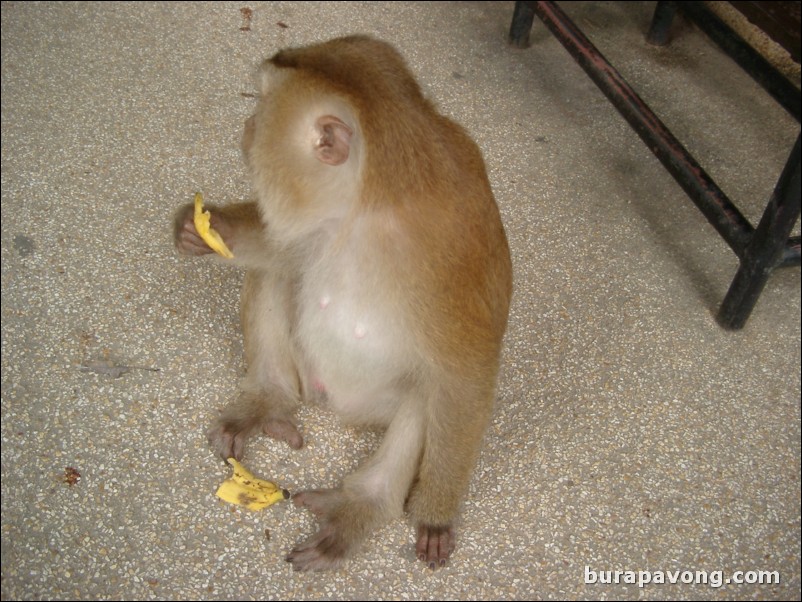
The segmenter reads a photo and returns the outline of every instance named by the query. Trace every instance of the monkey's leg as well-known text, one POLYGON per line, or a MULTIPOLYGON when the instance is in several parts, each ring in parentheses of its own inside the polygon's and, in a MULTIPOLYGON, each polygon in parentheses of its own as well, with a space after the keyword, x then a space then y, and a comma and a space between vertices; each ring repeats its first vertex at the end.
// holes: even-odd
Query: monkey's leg
POLYGON ((303 440, 294 420, 295 407, 300 396, 300 384, 289 331, 292 315, 292 285, 287 279, 275 273, 264 271, 248 271, 245 276, 242 295, 242 322, 247 370, 239 397, 224 410, 207 434, 212 447, 224 458, 231 457, 241 459, 246 439, 256 433, 262 432, 276 439, 287 442, 294 449, 301 448, 303 440))
POLYGON ((327 490, 310 490, 297 493, 293 498, 294 503, 313 512, 320 520, 320 529, 316 534, 294 548, 286 558, 296 570, 323 570, 335 568, 356 550, 361 541, 379 525, 402 512, 404 501, 416 471, 420 450, 422 431, 421 411, 416 403, 409 401, 401 406, 393 419, 377 452, 357 471, 347 477, 339 488, 327 490))
POLYGON ((429 400, 422 455, 417 477, 406 506, 417 527, 416 556, 431 568, 445 565, 455 545, 454 522, 458 513, 460 503, 468 487, 492 407, 492 390, 483 395, 464 387, 462 391, 456 386, 449 389, 443 388, 429 400))

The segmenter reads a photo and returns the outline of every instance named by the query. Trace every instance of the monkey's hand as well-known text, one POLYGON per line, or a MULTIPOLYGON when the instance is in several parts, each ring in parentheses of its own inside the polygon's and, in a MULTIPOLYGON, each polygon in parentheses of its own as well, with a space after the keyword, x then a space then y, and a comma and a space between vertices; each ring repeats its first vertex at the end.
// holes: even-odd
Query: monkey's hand
POLYGON ((202 239, 212 250, 224 257, 230 259, 234 256, 219 233, 211 227, 210 223, 211 215, 210 211, 203 211, 203 199, 201 193, 196 193, 194 201, 194 222, 195 228, 202 239))
POLYGON ((261 510, 279 501, 290 498, 290 493, 285 489, 279 488, 275 483, 257 478, 233 458, 228 458, 227 462, 233 467, 234 471, 232 477, 223 482, 216 492, 217 496, 227 502, 238 505, 242 505, 251 510, 261 510))

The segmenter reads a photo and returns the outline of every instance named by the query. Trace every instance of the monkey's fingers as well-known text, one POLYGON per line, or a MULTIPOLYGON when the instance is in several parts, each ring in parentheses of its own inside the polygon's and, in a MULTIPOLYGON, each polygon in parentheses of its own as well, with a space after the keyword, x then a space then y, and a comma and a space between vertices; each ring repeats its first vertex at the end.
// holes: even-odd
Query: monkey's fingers
POLYGON ((210 226, 211 214, 209 211, 203 211, 203 202, 201 193, 196 193, 194 203, 194 212, 193 219, 195 228, 198 234, 211 249, 222 256, 229 259, 233 258, 234 256, 219 233, 210 226))
POLYGON ((176 247, 179 252, 184 255, 196 256, 213 253, 214 252, 203 240, 198 234, 193 224, 191 219, 183 225, 176 234, 176 247))
POLYGON ((455 533, 453 527, 435 527, 424 525, 419 525, 417 531, 416 554, 418 559, 426 563, 430 569, 435 569, 437 566, 444 567, 448 559, 455 546, 455 533))
POLYGON ((200 237, 195 228, 193 221, 194 206, 190 203, 180 208, 176 213, 174 218, 173 237, 175 247, 180 254, 194 256, 206 254, 213 252, 200 237))

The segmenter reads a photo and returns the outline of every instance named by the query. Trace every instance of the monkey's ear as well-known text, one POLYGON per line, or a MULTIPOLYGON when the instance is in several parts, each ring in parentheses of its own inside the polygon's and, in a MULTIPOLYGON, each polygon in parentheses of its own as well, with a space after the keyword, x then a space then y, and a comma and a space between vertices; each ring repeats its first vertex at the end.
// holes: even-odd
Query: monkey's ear
POLYGON ((315 123, 317 134, 314 151, 317 158, 324 163, 335 166, 344 163, 349 157, 351 138, 353 134, 353 130, 337 117, 330 115, 318 117, 315 123))

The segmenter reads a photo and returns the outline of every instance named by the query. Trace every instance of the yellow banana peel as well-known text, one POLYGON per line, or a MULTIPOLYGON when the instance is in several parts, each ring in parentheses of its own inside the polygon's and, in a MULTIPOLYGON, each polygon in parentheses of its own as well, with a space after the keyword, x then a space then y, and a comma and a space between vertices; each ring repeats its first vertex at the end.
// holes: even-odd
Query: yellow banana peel
POLYGON ((234 256, 218 232, 210 227, 210 221, 211 215, 209 211, 203 211, 203 198, 201 193, 196 193, 194 201, 194 224, 198 233, 210 248, 222 256, 229 259, 233 258, 234 256))
POLYGON ((279 501, 290 498, 290 493, 285 489, 279 488, 275 483, 257 478, 240 464, 235 458, 228 458, 227 461, 234 469, 232 477, 223 482, 217 490, 216 495, 225 501, 234 504, 244 506, 250 510, 261 510, 279 501))

